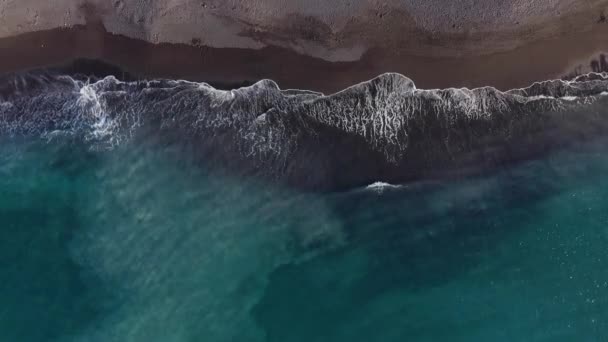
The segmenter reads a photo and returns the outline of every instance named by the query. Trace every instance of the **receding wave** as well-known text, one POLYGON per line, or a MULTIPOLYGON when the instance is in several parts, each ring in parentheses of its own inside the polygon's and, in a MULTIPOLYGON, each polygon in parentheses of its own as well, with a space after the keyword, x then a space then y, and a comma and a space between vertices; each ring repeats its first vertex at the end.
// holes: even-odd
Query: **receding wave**
POLYGON ((536 83, 528 87, 504 92, 491 88, 418 90, 413 81, 399 74, 388 73, 331 95, 303 90, 282 90, 272 80, 262 80, 251 86, 232 90, 218 90, 208 84, 174 80, 123 82, 113 77, 91 79, 41 72, 4 76, 0 81, 0 134, 6 137, 37 136, 44 138, 67 137, 86 143, 96 149, 110 149, 139 137, 153 135, 168 142, 186 144, 194 154, 206 160, 212 159, 234 170, 258 174, 306 188, 331 189, 382 182, 399 183, 420 178, 459 173, 468 170, 494 167, 510 161, 527 158, 577 140, 599 135, 608 131, 608 74, 594 73, 581 76, 569 81, 555 80, 536 83))

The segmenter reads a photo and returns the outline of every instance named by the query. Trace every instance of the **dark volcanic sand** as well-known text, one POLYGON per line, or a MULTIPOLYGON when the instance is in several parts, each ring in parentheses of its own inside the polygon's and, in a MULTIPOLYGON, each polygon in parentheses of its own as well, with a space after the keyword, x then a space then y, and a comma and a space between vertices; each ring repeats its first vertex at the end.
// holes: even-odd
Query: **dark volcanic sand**
POLYGON ((473 87, 494 86, 500 89, 507 89, 525 86, 535 81, 558 78, 571 73, 582 63, 583 68, 589 68, 591 62, 603 51, 608 50, 608 24, 597 24, 591 32, 570 34, 548 40, 533 42, 510 51, 486 55, 463 55, 459 57, 440 57, 424 56, 423 49, 415 56, 397 52, 378 49, 370 50, 357 62, 331 62, 297 53, 285 48, 267 47, 259 50, 232 48, 214 48, 181 44, 154 44, 109 33, 100 25, 91 25, 29 33, 13 37, 0 39, 0 73, 52 65, 62 65, 79 58, 98 59, 118 66, 140 77, 150 78, 154 77, 177 78, 221 84, 237 85, 267 78, 275 80, 283 88, 300 88, 322 91, 328 93, 337 91, 358 82, 366 80, 384 72, 399 72, 414 80, 419 88, 473 87))

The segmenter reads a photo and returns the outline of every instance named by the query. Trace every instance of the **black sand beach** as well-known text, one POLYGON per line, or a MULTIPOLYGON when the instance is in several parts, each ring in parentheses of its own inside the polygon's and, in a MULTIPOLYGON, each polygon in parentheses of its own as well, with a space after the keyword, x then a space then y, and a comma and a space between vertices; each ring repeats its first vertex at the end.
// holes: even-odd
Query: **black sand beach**
POLYGON ((229 87, 252 83, 261 79, 273 79, 284 89, 293 88, 314 90, 331 93, 386 72, 398 72, 414 80, 419 88, 476 87, 491 86, 504 90, 526 86, 537 81, 568 77, 591 71, 606 71, 606 63, 601 60, 602 51, 608 51, 608 24, 599 23, 589 32, 566 34, 546 40, 532 42, 509 51, 481 55, 463 52, 461 56, 434 57, 431 48, 426 56, 424 45, 414 55, 404 51, 379 48, 370 48, 359 60, 350 62, 332 62, 298 53, 282 47, 270 46, 259 49, 219 48, 166 43, 156 44, 108 33, 100 23, 28 33, 0 39, 0 73, 50 66, 65 66, 80 58, 97 60, 114 65, 140 78, 171 78, 206 82, 229 87))

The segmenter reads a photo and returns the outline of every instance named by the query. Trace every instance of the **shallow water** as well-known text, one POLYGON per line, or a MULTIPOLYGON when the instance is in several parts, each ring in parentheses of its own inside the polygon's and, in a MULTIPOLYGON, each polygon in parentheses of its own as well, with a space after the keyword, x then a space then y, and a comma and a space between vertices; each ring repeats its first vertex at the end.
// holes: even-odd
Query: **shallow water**
POLYGON ((94 151, 66 140, 5 139, 0 146, 0 303, 0 340, 7 341, 487 341, 604 341, 608 335, 608 271, 608 187, 604 187, 608 166, 605 143, 582 145, 494 173, 465 180, 439 183, 420 183, 397 187, 381 185, 338 193, 310 194, 244 177, 230 178, 188 158, 181 150, 158 142, 131 142, 110 151, 94 151))
POLYGON ((548 81, 503 93, 492 88, 420 90, 407 77, 389 73, 330 96, 303 91, 282 91, 269 79, 234 91, 219 91, 204 83, 164 80, 124 83, 112 77, 95 80, 43 73, 16 74, 0 81, 0 341, 121 342, 210 341, 605 341, 608 337, 606 250, 608 239, 608 188, 603 187, 608 165, 606 134, 608 74, 585 74, 570 82, 548 81), (452 180, 414 182, 418 179, 441 179, 444 174, 452 180), (391 180, 410 180, 401 185, 384 183, 391 180))

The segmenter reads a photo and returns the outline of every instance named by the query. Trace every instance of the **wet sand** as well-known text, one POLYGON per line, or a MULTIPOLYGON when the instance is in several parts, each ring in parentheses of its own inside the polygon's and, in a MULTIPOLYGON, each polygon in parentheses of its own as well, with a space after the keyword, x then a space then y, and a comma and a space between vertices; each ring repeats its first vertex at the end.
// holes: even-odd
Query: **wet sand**
POLYGON ((12 37, 0 39, 0 73, 49 66, 65 65, 76 59, 83 58, 100 60, 118 66, 128 72, 142 78, 176 78, 220 84, 244 84, 267 78, 275 80, 282 88, 301 88, 331 93, 386 72, 399 72, 414 80, 418 88, 474 87, 493 86, 503 90, 525 86, 536 81, 559 78, 589 69, 603 67, 599 57, 602 51, 608 51, 608 23, 597 23, 589 32, 567 34, 544 40, 531 42, 505 52, 480 55, 463 53, 457 57, 434 57, 429 47, 421 46, 415 55, 407 52, 375 48, 367 51, 360 60, 349 62, 333 62, 300 54, 285 48, 271 46, 260 49, 220 48, 164 43, 156 44, 108 33, 100 23, 28 33, 12 37))

